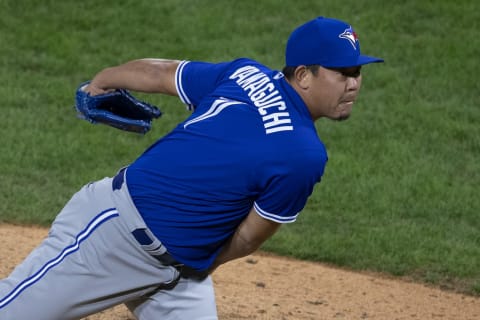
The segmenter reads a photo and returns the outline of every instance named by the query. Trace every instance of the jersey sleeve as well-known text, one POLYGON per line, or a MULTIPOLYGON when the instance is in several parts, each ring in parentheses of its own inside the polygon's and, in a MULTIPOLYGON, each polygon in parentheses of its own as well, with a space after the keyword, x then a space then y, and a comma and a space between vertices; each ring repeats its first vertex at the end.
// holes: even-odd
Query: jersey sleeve
MULTIPOLYGON (((304 208, 308 199, 312 193, 316 183, 320 182, 321 178, 323 174, 327 159, 326 155, 321 160, 316 157, 319 161, 307 163, 303 161, 298 161, 293 166, 291 162, 284 165, 279 164, 270 166, 265 171, 263 191, 259 196, 254 203, 254 207, 258 214, 264 218, 279 223, 290 223, 295 221, 298 215, 304 208)), ((291 161, 296 161, 292 158, 291 161)))
POLYGON ((189 110, 195 109, 196 107, 203 98, 214 91, 222 79, 222 76, 230 64, 225 62, 221 63, 195 62, 191 61, 182 61, 177 68, 175 76, 176 89, 181 100, 186 105, 189 110))

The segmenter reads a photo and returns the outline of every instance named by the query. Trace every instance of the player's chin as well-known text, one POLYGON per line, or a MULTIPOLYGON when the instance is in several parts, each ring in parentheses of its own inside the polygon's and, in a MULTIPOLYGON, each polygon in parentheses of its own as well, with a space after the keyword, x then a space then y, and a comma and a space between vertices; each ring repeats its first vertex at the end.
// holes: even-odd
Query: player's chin
POLYGON ((347 120, 350 116, 351 114, 351 110, 343 110, 343 111, 337 114, 333 117, 331 117, 332 120, 339 121, 343 121, 347 120))
POLYGON ((341 115, 335 118, 334 120, 339 121, 343 121, 347 120, 350 116, 350 114, 345 114, 347 115, 341 115))
POLYGON ((349 103, 345 105, 344 105, 335 116, 333 119, 338 121, 342 121, 346 120, 350 117, 352 110, 353 103, 349 103))

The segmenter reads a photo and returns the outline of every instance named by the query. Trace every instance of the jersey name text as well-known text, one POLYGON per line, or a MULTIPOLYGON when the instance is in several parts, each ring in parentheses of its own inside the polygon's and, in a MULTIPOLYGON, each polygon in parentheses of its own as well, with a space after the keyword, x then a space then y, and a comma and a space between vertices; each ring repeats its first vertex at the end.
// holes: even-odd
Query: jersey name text
POLYGON ((250 99, 257 108, 265 127, 266 134, 284 131, 292 131, 293 127, 291 123, 290 115, 287 110, 286 104, 283 100, 278 90, 276 90, 274 85, 270 80, 267 75, 254 66, 244 66, 244 67, 237 69, 229 78, 236 81, 236 82, 248 95, 250 99))

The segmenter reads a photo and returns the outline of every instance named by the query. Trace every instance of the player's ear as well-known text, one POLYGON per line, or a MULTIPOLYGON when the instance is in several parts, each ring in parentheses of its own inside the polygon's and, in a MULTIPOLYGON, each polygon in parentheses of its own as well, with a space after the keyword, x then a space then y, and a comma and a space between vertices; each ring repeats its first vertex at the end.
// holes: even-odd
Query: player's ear
POLYGON ((311 76, 311 72, 309 70, 306 66, 302 65, 303 66, 297 66, 294 72, 294 77, 295 81, 300 88, 304 89, 308 89, 309 85, 309 81, 311 76))

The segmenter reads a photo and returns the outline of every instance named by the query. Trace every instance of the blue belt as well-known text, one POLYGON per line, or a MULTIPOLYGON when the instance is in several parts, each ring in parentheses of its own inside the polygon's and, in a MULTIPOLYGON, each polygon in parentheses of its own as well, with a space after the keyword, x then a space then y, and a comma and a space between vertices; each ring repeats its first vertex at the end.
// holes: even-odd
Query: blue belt
MULTIPOLYGON (((181 277, 194 279, 198 280, 202 280, 206 278, 209 274, 208 270, 203 271, 199 271, 192 268, 179 262, 172 256, 167 252, 160 254, 155 254, 148 251, 156 251, 154 249, 147 251, 150 255, 158 260, 162 265, 175 267, 180 273, 181 277)), ((148 246, 153 244, 154 240, 150 236, 146 229, 137 229, 133 231, 132 230, 132 234, 140 245, 144 246, 148 246)), ((128 167, 123 167, 113 178, 112 183, 112 187, 113 191, 120 190, 125 180, 125 172, 128 167)))
MULTIPOLYGON (((157 251, 162 247, 160 243, 158 248, 151 248, 151 250, 147 250, 145 251, 155 258, 164 265, 178 267, 183 266, 183 264, 177 261, 167 252, 160 254, 155 254, 155 251, 157 251)), ((136 229, 131 232, 134 237, 140 245, 145 246, 151 246, 155 241, 149 234, 146 229, 136 229)), ((123 184, 125 179, 125 175, 126 167, 123 167, 113 178, 112 183, 112 187, 113 191, 120 190, 123 184)))
POLYGON ((126 168, 125 166, 124 168, 120 169, 117 174, 113 177, 112 186, 113 191, 118 190, 120 190, 124 182, 125 177, 124 179, 126 168))

